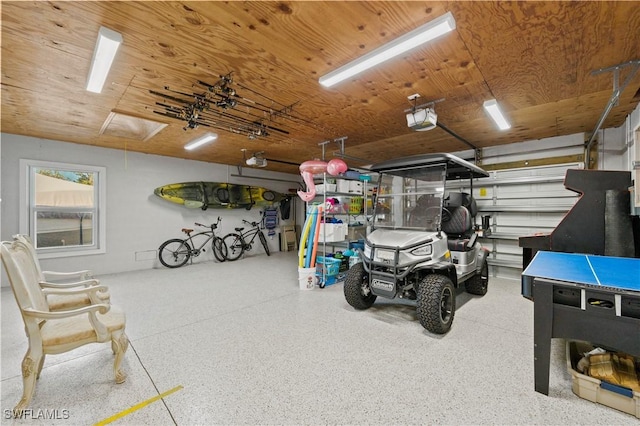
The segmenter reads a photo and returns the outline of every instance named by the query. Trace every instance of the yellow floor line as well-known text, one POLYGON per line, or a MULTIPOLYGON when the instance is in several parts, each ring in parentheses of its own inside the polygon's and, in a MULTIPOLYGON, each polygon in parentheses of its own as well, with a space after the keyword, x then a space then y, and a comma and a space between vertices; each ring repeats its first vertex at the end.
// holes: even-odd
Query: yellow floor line
POLYGON ((184 388, 180 385, 174 388, 147 400, 137 404, 121 412, 114 415, 95 424, 94 426, 100 426, 108 424, 114 421, 132 413, 158 400, 163 398, 168 395, 184 388))

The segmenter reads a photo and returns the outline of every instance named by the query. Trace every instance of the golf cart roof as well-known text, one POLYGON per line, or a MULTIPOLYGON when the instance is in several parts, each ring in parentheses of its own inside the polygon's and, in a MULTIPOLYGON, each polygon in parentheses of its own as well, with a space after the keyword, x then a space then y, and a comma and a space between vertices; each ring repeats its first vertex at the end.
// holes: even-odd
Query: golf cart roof
POLYGON ((435 153, 431 154, 422 154, 390 160, 374 164, 369 169, 375 172, 383 172, 395 175, 409 177, 415 175, 417 169, 421 168, 446 164, 446 180, 459 179, 466 179, 473 178, 488 177, 489 173, 477 166, 467 161, 448 153, 435 153))

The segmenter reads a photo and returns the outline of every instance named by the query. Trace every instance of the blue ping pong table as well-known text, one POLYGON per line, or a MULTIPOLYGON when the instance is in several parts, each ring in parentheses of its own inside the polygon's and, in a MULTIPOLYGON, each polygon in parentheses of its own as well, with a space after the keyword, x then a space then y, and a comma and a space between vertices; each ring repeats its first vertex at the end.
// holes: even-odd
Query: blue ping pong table
POLYGON ((534 301, 534 362, 535 390, 548 395, 550 351, 551 339, 555 337, 586 341, 640 357, 640 259, 557 252, 539 251, 522 274, 522 295, 534 301))

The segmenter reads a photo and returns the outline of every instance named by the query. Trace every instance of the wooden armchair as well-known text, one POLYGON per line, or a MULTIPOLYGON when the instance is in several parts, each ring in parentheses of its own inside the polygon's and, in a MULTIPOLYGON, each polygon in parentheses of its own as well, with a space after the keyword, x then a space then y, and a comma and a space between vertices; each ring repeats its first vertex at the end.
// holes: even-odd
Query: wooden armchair
POLYGON ((64 288, 41 288, 40 283, 40 273, 29 246, 20 240, 0 243, 0 254, 23 319, 28 340, 28 349, 22 362, 23 394, 22 398, 14 408, 13 415, 19 418, 29 404, 35 389, 36 380, 40 376, 46 354, 57 354, 69 351, 89 343, 111 342, 112 351, 115 355, 114 370, 116 383, 123 383, 127 377, 120 369, 120 365, 128 346, 128 341, 125 331, 125 315, 121 310, 101 300, 97 294, 105 290, 105 286, 95 285, 86 287, 64 288), (90 303, 86 305, 52 312, 46 297, 49 293, 64 296, 86 295, 90 303))
MULTIPOLYGON (((39 279, 39 283, 42 288, 59 289, 82 287, 88 287, 100 285, 98 280, 94 279, 91 270, 84 270, 68 272, 42 271, 35 248, 29 236, 21 234, 15 234, 12 239, 21 242, 28 248, 38 272, 39 279)), ((91 302, 88 295, 83 292, 73 294, 65 294, 45 293, 50 311, 56 311, 89 305, 91 302)), ((103 290, 99 291, 97 295, 101 302, 99 303, 110 303, 110 296, 107 288, 103 286, 103 290)))

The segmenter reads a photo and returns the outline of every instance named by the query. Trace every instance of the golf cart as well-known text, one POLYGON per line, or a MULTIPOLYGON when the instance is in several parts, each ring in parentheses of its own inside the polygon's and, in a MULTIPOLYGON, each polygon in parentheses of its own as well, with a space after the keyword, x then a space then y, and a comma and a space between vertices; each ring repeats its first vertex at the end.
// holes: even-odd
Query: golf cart
POLYGON ((488 267, 486 259, 489 251, 480 244, 474 223, 477 207, 472 195, 473 179, 490 176, 487 172, 471 163, 449 154, 427 154, 380 162, 369 169, 379 174, 371 229, 364 242, 364 249, 358 251, 361 262, 355 264, 348 270, 344 286, 344 294, 348 303, 356 309, 363 310, 371 307, 378 296, 388 298, 404 298, 417 301, 417 315, 422 326, 430 332, 444 334, 451 328, 456 306, 456 288, 464 283, 467 293, 485 295, 488 287, 488 267), (455 185, 457 189, 450 191, 446 188, 447 182, 462 179, 469 192, 461 192, 461 185, 455 185))

